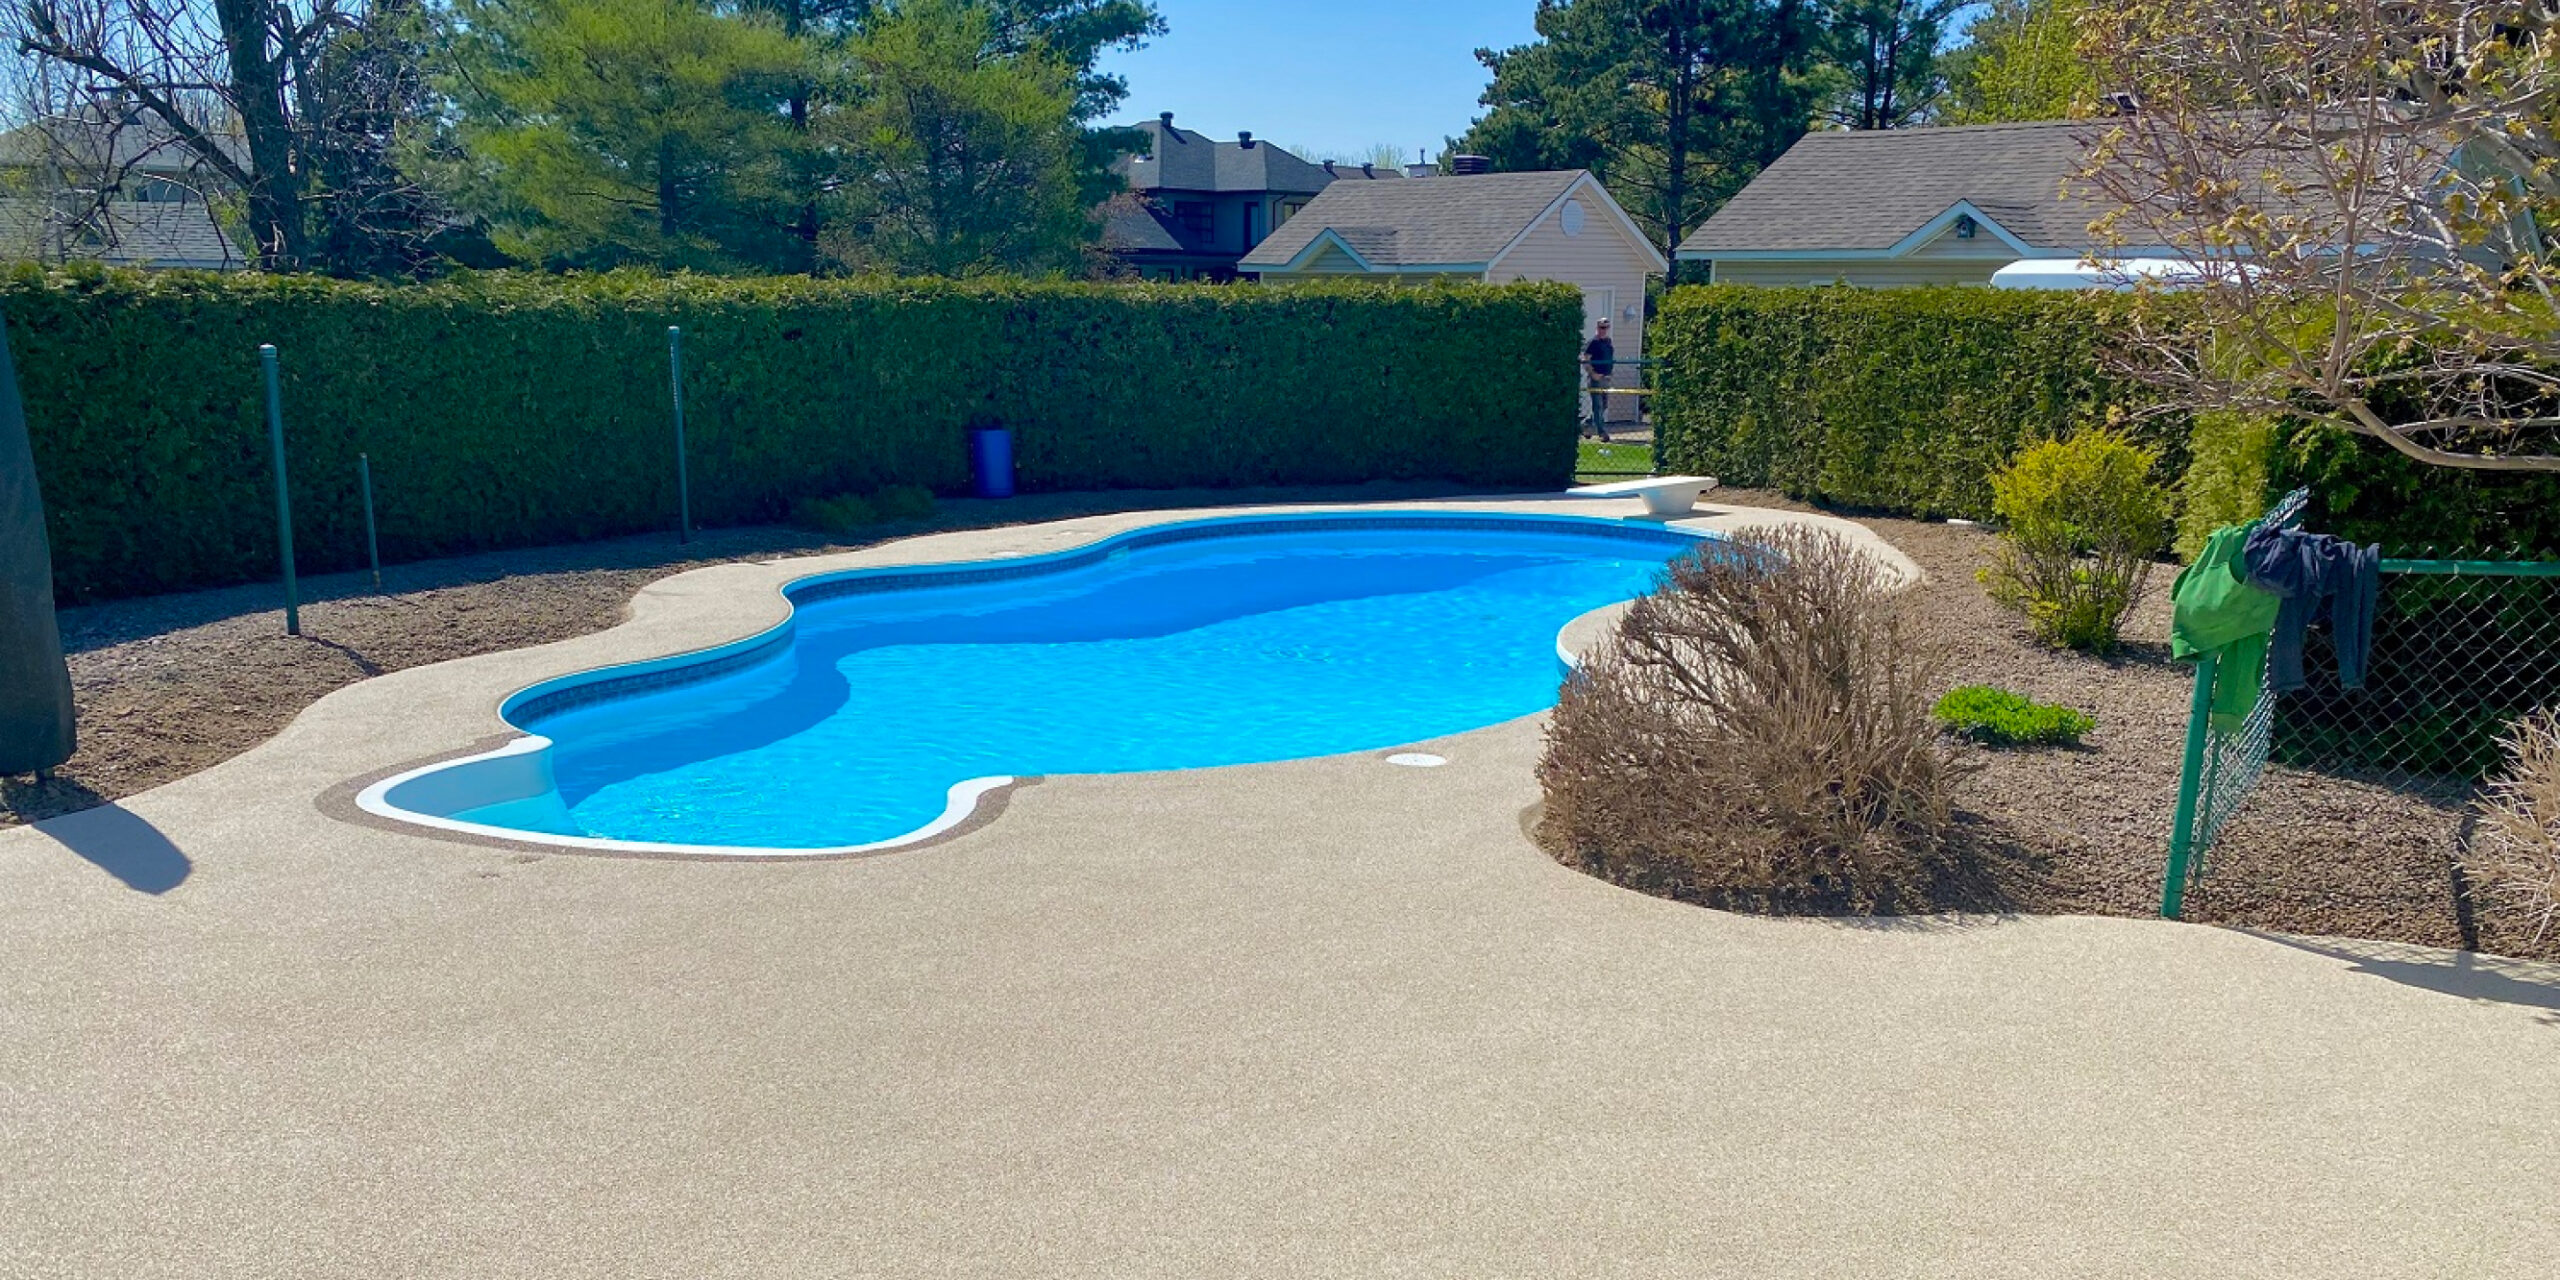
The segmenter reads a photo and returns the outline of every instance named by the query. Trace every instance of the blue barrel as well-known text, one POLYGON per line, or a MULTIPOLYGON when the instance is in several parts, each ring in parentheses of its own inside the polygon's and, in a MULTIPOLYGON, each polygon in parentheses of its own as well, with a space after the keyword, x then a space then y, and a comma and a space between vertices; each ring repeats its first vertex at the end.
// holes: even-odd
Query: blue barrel
POLYGON ((1008 498, 1015 494, 1015 477, 1011 431, 1003 427, 971 427, 969 431, 969 450, 974 493, 980 498, 1008 498))

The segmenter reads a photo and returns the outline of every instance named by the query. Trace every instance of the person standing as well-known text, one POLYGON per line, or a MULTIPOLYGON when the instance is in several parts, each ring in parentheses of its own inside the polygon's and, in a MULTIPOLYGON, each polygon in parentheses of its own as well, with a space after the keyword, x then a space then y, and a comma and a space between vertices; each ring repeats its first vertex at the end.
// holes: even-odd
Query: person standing
POLYGON ((1582 360, 1589 397, 1589 412, 1594 429, 1600 440, 1605 442, 1610 439, 1606 424, 1607 396, 1604 391, 1614 368, 1614 346, 1611 339, 1609 319, 1602 319, 1597 323, 1595 336, 1585 345, 1582 360))

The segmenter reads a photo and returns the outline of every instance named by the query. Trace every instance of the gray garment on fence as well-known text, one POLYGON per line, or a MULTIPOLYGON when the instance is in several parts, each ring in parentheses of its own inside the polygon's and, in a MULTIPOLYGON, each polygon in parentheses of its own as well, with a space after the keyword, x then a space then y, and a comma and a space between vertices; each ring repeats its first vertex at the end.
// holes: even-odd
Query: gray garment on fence
POLYGON ((2303 655, 2307 627, 2324 605, 2332 630, 2341 686, 2348 689, 2362 688, 2371 647, 2378 588, 2378 547, 2358 547, 2333 536, 2262 527, 2249 535, 2242 559, 2248 582, 2281 598, 2268 653, 2263 692, 2279 693, 2301 688, 2307 683, 2303 655))
POLYGON ((33 772, 63 763, 75 748, 72 690, 59 639, 47 534, 25 417, 7 347, 5 326, 0 326, 0 774, 33 772))

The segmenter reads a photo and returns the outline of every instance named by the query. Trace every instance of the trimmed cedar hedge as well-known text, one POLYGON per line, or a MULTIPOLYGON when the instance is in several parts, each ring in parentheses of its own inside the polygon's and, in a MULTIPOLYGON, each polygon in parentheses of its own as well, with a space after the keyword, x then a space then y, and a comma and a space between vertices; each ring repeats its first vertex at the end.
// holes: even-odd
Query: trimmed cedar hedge
MULTIPOLYGON (((1982 519, 1991 514, 1990 474, 2026 445, 2108 422, 2110 412, 2134 404, 2140 391, 2101 373, 2096 352, 2103 335, 2097 305, 2076 295, 1950 287, 1894 290, 1707 286, 1674 289, 1648 335, 1651 352, 1662 360, 1657 423, 1658 457, 1663 470, 1717 475, 1728 484, 1775 488, 1801 498, 1878 511, 1982 519)), ((2154 419, 2128 424, 2138 444, 2161 451, 2160 478, 2173 481, 2186 462, 2184 419, 2154 419)))
MULTIPOLYGON (((2066 293, 1952 288, 1889 290, 1720 287, 1674 289, 1654 326, 1649 346, 1662 361, 1657 457, 1664 470, 1715 474, 1729 483, 1777 488, 1799 497, 1891 513, 1982 518, 1991 513, 1988 477, 2028 444, 2107 422, 2111 413, 2140 405, 2145 392, 2104 373, 2099 357, 2117 300, 2066 293)), ((2430 548, 2538 556, 2560 553, 2560 476, 2476 472, 2417 464, 2379 443, 2316 424, 2205 414, 2150 416, 2127 423, 2138 442, 2161 451, 2156 479, 2179 487, 2179 551, 2190 556, 2214 526, 2253 518, 2285 491, 2305 485, 2314 493, 2307 526, 2412 554, 2430 548)))
POLYGON ((1026 491, 1445 479, 1490 488, 1558 487, 1572 474, 1579 296, 1566 285, 1237 287, 481 275, 424 286, 19 267, 0 283, 48 510, 59 597, 82 601, 263 578, 275 573, 273 499, 256 346, 279 347, 299 566, 313 572, 360 566, 364 554, 355 455, 371 455, 384 558, 398 560, 670 529, 675 508, 666 326, 682 325, 693 513, 704 526, 779 519, 800 499, 902 483, 955 492, 968 483, 964 426, 984 419, 1014 428, 1019 479, 1026 491))

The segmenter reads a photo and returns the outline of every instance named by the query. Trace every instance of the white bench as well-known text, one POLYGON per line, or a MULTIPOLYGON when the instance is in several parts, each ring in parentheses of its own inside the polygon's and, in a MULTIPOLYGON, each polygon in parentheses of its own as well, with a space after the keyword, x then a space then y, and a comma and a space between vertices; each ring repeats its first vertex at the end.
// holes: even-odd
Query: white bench
POLYGON ((1719 486, 1719 480, 1713 477, 1683 476, 1662 476, 1579 487, 1567 491, 1573 496, 1607 498, 1635 496, 1643 499, 1648 514, 1659 516, 1676 516, 1689 512, 1702 494, 1719 486))

